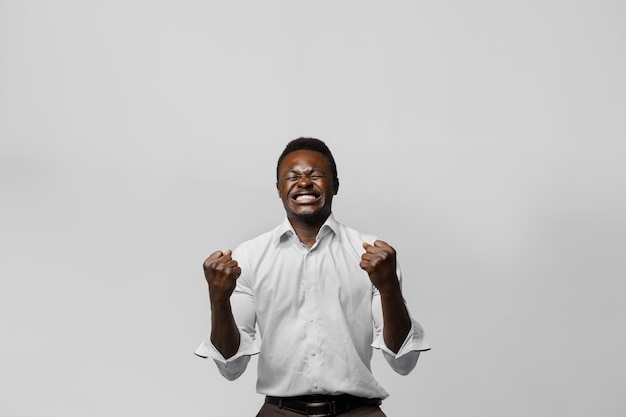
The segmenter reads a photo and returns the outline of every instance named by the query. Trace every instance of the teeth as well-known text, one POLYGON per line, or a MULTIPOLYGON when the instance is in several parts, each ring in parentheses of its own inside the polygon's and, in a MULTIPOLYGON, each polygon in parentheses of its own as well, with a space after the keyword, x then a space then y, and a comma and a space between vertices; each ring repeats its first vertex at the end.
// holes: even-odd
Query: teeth
POLYGON ((313 195, 298 195, 296 198, 297 201, 307 201, 314 200, 316 197, 313 195))

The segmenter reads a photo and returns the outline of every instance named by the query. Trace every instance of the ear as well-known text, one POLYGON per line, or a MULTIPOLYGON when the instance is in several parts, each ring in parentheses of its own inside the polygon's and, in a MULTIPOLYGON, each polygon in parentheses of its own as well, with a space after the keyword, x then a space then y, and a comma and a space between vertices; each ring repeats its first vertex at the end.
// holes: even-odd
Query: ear
POLYGON ((279 198, 280 198, 280 191, 279 184, 280 183, 276 182, 276 187, 279 198))
POLYGON ((339 187, 339 179, 337 178, 335 178, 334 185, 334 195, 337 195, 339 187))

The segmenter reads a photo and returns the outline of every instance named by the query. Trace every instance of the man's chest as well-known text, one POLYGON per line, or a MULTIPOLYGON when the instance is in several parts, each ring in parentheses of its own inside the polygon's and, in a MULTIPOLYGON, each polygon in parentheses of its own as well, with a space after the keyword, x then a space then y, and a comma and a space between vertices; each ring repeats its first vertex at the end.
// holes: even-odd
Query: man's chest
POLYGON ((269 311, 275 314, 292 314, 296 311, 307 308, 336 310, 340 309, 346 314, 356 314, 358 309, 371 306, 372 286, 368 276, 359 266, 360 257, 349 251, 328 250, 324 251, 286 251, 262 257, 254 264, 252 273, 254 298, 257 312, 263 313, 269 311))

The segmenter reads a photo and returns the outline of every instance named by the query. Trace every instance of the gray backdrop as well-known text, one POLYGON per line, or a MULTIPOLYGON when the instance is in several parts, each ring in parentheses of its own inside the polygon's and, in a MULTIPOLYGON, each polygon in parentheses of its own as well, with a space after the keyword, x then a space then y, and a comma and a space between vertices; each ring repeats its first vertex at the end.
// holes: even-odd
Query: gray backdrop
POLYGON ((625 310, 625 183, 626 3, 618 1, 405 1, 77 1, 0 1, 0 416, 77 416, 253 416, 263 400, 255 391, 256 359, 239 381, 226 382, 211 363, 196 358, 192 352, 208 330, 209 307, 200 264, 212 250, 229 248, 278 224, 284 215, 274 187, 275 161, 288 140, 305 135, 325 139, 337 158, 342 187, 334 203, 338 220, 395 245, 406 276, 405 291, 411 313, 424 325, 433 350, 422 355, 415 371, 405 378, 391 372, 377 353, 373 371, 391 394, 384 408, 390 416, 476 417, 493 416, 623 416, 626 411, 625 310))

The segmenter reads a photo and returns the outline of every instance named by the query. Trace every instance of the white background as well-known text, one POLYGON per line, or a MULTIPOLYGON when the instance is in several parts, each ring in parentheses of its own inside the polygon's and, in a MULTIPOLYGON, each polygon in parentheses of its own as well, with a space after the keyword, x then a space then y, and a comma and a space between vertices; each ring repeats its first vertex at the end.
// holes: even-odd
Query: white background
POLYGON ((209 328, 209 307, 200 264, 211 251, 229 248, 278 224, 284 216, 274 185, 276 160, 287 141, 302 135, 323 138, 337 157, 341 187, 334 206, 337 219, 366 233, 376 234, 396 247, 404 271, 407 303, 414 317, 424 325, 433 350, 423 354, 414 372, 405 378, 390 371, 377 353, 373 372, 392 395, 383 406, 388 415, 442 417, 623 416, 626 411, 625 308, 626 246, 626 143, 626 3, 619 1, 229 1, 4 1, 0 7, 0 415, 9 417, 74 416, 253 416, 263 400, 255 391, 256 358, 240 381, 226 382, 212 363, 192 355, 209 328))

